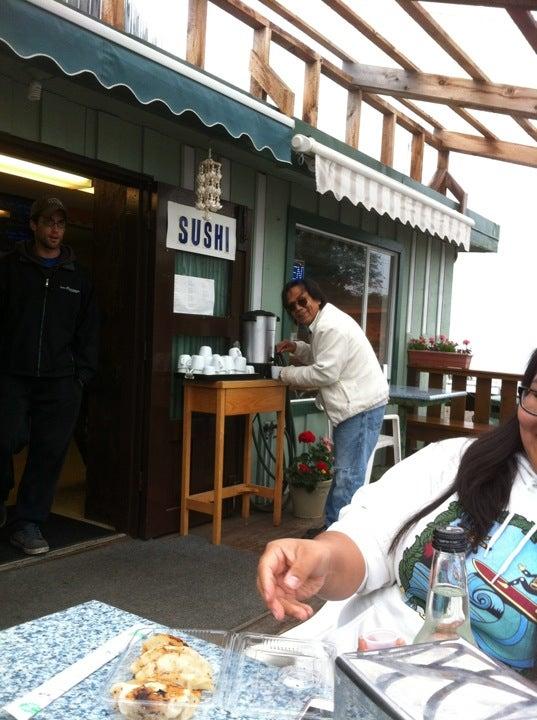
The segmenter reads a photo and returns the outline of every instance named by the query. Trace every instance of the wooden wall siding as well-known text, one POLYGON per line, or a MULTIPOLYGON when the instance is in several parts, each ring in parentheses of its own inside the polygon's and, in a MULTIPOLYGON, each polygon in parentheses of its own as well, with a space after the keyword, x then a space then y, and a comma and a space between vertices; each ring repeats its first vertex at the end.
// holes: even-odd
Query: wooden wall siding
POLYGON ((413 290, 412 307, 411 326, 410 333, 412 337, 420 336, 422 330, 423 308, 423 304, 425 285, 425 268, 427 249, 426 238, 418 236, 416 244, 415 259, 414 284, 413 290))
POLYGON ((0 115, 0 131, 4 131, 29 140, 39 140, 40 119, 39 114, 39 103, 33 103, 27 100, 26 96, 28 80, 19 82, 4 74, 4 65, 0 77, 0 95, 2 99, 0 115))
MULTIPOLYGON (((290 193, 289 183, 268 175, 266 194, 267 199, 265 227, 265 235, 263 269, 262 308, 276 313, 281 319, 281 291, 284 280, 286 252, 287 217, 290 193)), ((277 331, 281 333, 281 322, 277 331)))
POLYGON ((86 121, 86 109, 81 105, 49 92, 44 92, 42 96, 41 105, 42 116, 41 121, 41 139, 44 143, 63 148, 67 150, 81 155, 85 153, 86 121))
POLYGON ((255 168, 237 163, 232 163, 230 177, 230 198, 231 202, 251 208, 255 208, 255 195, 256 173, 255 168))
POLYGON ((181 144, 179 140, 171 138, 148 128, 143 128, 143 150, 142 161, 144 173, 157 177, 160 181, 168 183, 175 186, 181 186, 182 182, 182 161, 181 144))
POLYGON ((429 336, 436 334, 436 325, 439 296, 438 295, 440 284, 441 256, 441 243, 434 237, 431 244, 429 279, 428 305, 427 312, 426 334, 429 336))
POLYGON ((97 159, 107 162, 112 163, 133 171, 142 172, 142 127, 118 117, 100 111, 98 119, 98 138, 97 159))

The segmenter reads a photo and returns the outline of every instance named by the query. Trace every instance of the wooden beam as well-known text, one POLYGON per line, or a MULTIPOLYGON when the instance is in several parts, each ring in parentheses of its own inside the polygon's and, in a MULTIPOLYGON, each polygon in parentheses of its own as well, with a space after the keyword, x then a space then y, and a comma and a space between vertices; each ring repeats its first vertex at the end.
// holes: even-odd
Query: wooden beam
POLYGON ((446 178, 448 173, 449 157, 449 152, 445 150, 439 150, 437 160, 437 169, 432 179, 429 184, 429 187, 445 195, 447 189, 446 178))
POLYGON ((279 110, 290 117, 294 115, 294 93, 274 71, 271 67, 260 58, 253 49, 250 55, 250 63, 249 68, 252 75, 256 81, 263 89, 274 101, 279 110))
POLYGON ((352 60, 348 54, 339 47, 335 45, 320 32, 305 22, 298 16, 289 11, 286 7, 276 0, 259 0, 265 5, 275 12, 290 23, 296 28, 305 34, 341 60, 352 60))
POLYGON ((361 114, 362 96, 362 92, 359 90, 348 90, 346 121, 346 129, 345 142, 352 147, 357 149, 359 144, 359 138, 361 114))
POLYGON ((303 99, 303 108, 302 119, 306 122, 315 127, 317 127, 319 99, 319 92, 321 69, 321 60, 319 56, 315 61, 305 64, 304 88, 303 99))
POLYGON ((515 114, 537 119, 537 89, 526 88, 451 77, 361 64, 357 63, 351 65, 344 62, 344 70, 353 76, 355 85, 363 90, 397 97, 401 96, 438 103, 446 103, 506 114, 515 114))
POLYGON ((188 15, 186 61, 201 68, 204 68, 206 36, 207 12, 207 0, 189 0, 188 15))
POLYGON ((496 8, 510 8, 532 10, 537 10, 537 0, 426 0, 424 1, 432 2, 456 4, 466 6, 480 6, 496 8))
POLYGON ((396 116, 393 112, 389 114, 385 114, 383 118, 383 125, 380 161, 384 164, 389 166, 393 166, 395 139, 396 116))
POLYGON ((449 172, 446 172, 445 180, 447 189, 451 192, 459 203, 459 211, 464 214, 466 212, 468 195, 459 184, 455 180, 449 172))
MULTIPOLYGON (((254 34, 253 49, 261 60, 268 65, 269 61, 271 34, 271 30, 267 25, 254 30, 254 34)), ((252 75, 250 81, 250 93, 259 99, 266 100, 267 95, 265 91, 254 78, 252 75)))
POLYGON ((492 141, 478 136, 446 131, 436 131, 435 135, 445 150, 449 150, 466 154, 485 157, 532 167, 537 167, 537 147, 524 145, 502 141, 492 141))
POLYGON ((534 51, 537 53, 537 23, 533 16, 529 11, 520 9, 508 9, 507 11, 523 35, 534 51))
POLYGON ((422 182, 423 169, 424 149, 425 139, 423 133, 422 133, 412 135, 411 156, 410 177, 418 182, 422 182))
POLYGON ((105 23, 120 31, 125 32, 125 0, 102 0, 101 9, 101 20, 105 23))

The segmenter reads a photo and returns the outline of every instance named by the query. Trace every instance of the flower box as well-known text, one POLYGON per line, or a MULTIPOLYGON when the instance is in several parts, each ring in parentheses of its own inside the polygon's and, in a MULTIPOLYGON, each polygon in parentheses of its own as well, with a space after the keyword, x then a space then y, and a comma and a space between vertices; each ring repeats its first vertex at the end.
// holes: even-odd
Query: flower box
POLYGON ((472 355, 464 353, 423 350, 408 350, 408 367, 418 367, 460 370, 469 368, 471 363, 472 355))

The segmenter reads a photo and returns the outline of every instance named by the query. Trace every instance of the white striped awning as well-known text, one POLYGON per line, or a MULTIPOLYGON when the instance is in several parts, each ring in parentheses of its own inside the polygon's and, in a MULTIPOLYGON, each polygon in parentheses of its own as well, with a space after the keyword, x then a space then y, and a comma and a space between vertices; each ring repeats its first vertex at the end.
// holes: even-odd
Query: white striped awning
POLYGON ((291 145, 295 151, 315 156, 316 189, 321 194, 331 191, 339 201, 345 196, 354 204, 361 204, 369 210, 374 210, 381 215, 386 214, 393 219, 447 239, 468 252, 470 244, 470 235, 474 222, 471 218, 408 186, 328 147, 304 135, 294 135, 291 145))

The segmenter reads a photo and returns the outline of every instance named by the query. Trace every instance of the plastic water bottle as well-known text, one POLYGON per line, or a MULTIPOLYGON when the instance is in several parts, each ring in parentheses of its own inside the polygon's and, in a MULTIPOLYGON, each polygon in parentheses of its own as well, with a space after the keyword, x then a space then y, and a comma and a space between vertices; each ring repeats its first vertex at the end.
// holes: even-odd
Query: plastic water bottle
POLYGON ((475 645, 470 622, 466 568, 465 559, 469 539, 464 528, 456 526, 434 529, 432 543, 434 551, 431 569, 424 624, 414 640, 415 644, 460 637, 475 645))

